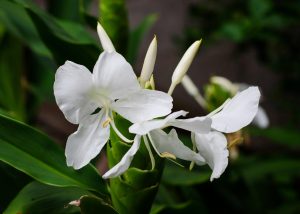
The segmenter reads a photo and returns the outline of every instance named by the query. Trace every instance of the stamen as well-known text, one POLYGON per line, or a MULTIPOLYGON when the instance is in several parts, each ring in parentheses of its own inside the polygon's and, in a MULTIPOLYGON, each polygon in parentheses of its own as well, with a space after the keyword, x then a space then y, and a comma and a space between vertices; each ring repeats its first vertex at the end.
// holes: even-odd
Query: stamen
POLYGON ((152 167, 151 169, 152 171, 155 167, 155 161, 152 151, 150 147, 149 142, 147 138, 147 136, 143 135, 144 142, 147 149, 149 153, 150 158, 152 167))
POLYGON ((230 148, 242 142, 243 140, 243 138, 241 137, 237 137, 237 138, 229 142, 228 146, 226 147, 229 148, 230 148))
POLYGON ((130 140, 123 135, 117 128, 114 122, 114 120, 112 120, 111 123, 111 125, 113 129, 120 139, 121 138, 124 142, 128 143, 132 143, 133 141, 134 140, 130 140))
MULTIPOLYGON (((191 136, 191 138, 193 146, 193 151, 196 152, 196 146, 195 137, 195 133, 192 133, 191 136)), ((189 168, 190 172, 194 167, 195 163, 194 161, 191 161, 189 168)))
POLYGON ((175 160, 176 160, 176 156, 175 155, 168 152, 163 152, 162 154, 161 152, 161 157, 165 158, 169 158, 175 160))
POLYGON ((160 153, 156 147, 153 141, 153 139, 152 139, 150 134, 147 134, 148 138, 149 138, 150 142, 152 145, 152 146, 157 154, 161 157, 162 157, 160 153))
POLYGON ((112 120, 109 116, 102 124, 102 127, 105 128, 107 127, 112 120))

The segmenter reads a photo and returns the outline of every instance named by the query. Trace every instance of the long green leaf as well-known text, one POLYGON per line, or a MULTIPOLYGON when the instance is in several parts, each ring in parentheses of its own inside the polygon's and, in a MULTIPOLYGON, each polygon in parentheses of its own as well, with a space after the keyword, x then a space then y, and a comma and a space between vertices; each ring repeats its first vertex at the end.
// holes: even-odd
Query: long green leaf
POLYGON ((68 203, 75 200, 86 194, 93 195, 87 191, 78 188, 70 187, 55 187, 43 184, 36 182, 32 182, 23 188, 23 189, 9 205, 3 214, 29 213, 28 214, 52 213, 59 214, 79 214, 81 210, 77 207, 68 205, 68 203))
MULTIPOLYGON (((29 2, 24 2, 20 0, 14 0, 25 8, 34 24, 42 40, 51 52, 54 58, 58 64, 63 64, 66 60, 70 60, 75 62, 86 66, 90 69, 92 69, 100 53, 100 49, 96 39, 91 35, 85 27, 75 22, 67 21, 60 20, 48 14, 44 11, 33 4, 29 2)), ((95 29, 97 24, 95 23, 95 29)))
POLYGON ((37 31, 26 11, 22 6, 11 1, 5 0, 0 0, 0 23, 4 25, 7 30, 14 35, 19 39, 25 44, 29 46, 32 50, 41 55, 49 57, 51 56, 48 49, 41 40, 37 31))
POLYGON ((118 214, 118 212, 110 205, 105 202, 101 199, 97 197, 91 196, 84 196, 80 198, 80 205, 79 205, 82 214, 97 214, 101 213, 110 214, 118 214))
POLYGON ((92 165, 89 165, 80 170, 76 171, 66 166, 63 150, 45 135, 26 125, 0 115, 0 160, 29 175, 35 179, 43 183, 56 186, 65 187, 75 186, 101 193, 106 193, 106 187, 104 182, 96 170, 92 165))

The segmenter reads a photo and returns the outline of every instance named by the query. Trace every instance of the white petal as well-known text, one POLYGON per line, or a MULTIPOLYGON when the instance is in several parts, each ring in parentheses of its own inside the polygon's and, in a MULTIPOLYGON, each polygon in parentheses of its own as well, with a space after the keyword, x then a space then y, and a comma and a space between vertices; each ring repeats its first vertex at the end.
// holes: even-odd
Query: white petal
POLYGON ((134 92, 138 91, 140 88, 137 78, 131 66, 124 58, 124 57, 116 52, 103 52, 99 57, 95 66, 93 70, 93 81, 97 91, 98 91, 101 96, 106 96, 112 100, 123 98, 134 92))
POLYGON ((166 152, 172 154, 176 157, 184 160, 196 162, 199 166, 204 164, 204 160, 200 155, 193 151, 188 147, 183 144, 178 137, 176 132, 173 128, 167 135, 164 131, 157 129, 159 130, 154 130, 149 133, 150 139, 152 144, 154 144, 153 146, 157 149, 159 153, 163 153, 166 152))
POLYGON ((184 116, 188 113, 182 110, 173 113, 167 116, 166 118, 162 119, 157 119, 146 121, 141 122, 139 123, 135 123, 131 126, 129 128, 129 132, 141 135, 144 135, 148 133, 153 130, 157 129, 161 129, 169 125, 167 124, 171 121, 174 121, 177 117, 184 116))
POLYGON ((195 136, 196 146, 200 154, 205 160, 213 171, 210 179, 211 181, 215 178, 219 178, 221 175, 225 170, 228 164, 228 157, 229 153, 227 149, 227 142, 226 138, 222 133, 214 131, 213 131, 208 134, 195 134, 195 136))
POLYGON ((211 116, 212 120, 212 128, 221 132, 230 133, 237 131, 251 123, 257 112, 259 103, 260 93, 258 87, 249 87, 249 88, 237 94, 228 102, 226 104, 221 111, 211 116))
POLYGON ((115 49, 111 41, 106 32, 99 22, 98 21, 97 27, 97 31, 102 47, 104 51, 111 52, 115 51, 115 49))
POLYGON ((138 150, 140 146, 141 141, 141 137, 140 135, 136 135, 134 139, 134 142, 131 147, 127 152, 122 158, 121 161, 108 171, 102 176, 105 179, 116 177, 124 173, 129 167, 131 163, 134 156, 138 150))
POLYGON ((71 166, 75 169, 79 169, 88 164, 96 155, 100 153, 101 150, 106 143, 109 137, 110 131, 110 126, 103 127, 103 123, 108 119, 104 116, 104 110, 102 110, 97 114, 90 116, 90 124, 83 124, 85 125, 80 124, 78 130, 74 133, 68 137, 65 153, 67 160, 67 166, 71 166))
POLYGON ((54 93, 57 104, 61 110, 64 114, 67 120, 72 123, 77 124, 87 116, 94 112, 97 106, 90 97, 92 86, 92 75, 88 69, 81 65, 68 61, 66 63, 58 68, 55 76, 54 89, 54 93))
POLYGON ((259 106, 258 111, 253 121, 253 124, 257 125, 260 128, 267 128, 269 125, 269 120, 267 115, 264 109, 259 106))
POLYGON ((173 120, 175 121, 168 123, 172 126, 187 130, 192 132, 199 133, 208 133, 211 129, 211 125, 212 121, 211 118, 207 117, 194 117, 196 118, 185 119, 181 119, 173 120))
POLYGON ((171 112, 172 106, 172 101, 173 101, 172 97, 165 93, 160 91, 143 89, 135 93, 124 99, 120 99, 114 103, 112 103, 112 109, 119 114, 125 118, 133 123, 140 122, 167 115, 171 112))

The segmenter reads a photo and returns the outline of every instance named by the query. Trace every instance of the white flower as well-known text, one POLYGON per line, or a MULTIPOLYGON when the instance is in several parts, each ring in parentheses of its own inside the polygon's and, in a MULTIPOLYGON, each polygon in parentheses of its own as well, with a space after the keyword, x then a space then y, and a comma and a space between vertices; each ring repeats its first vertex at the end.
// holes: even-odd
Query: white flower
POLYGON ((219 178, 224 171, 228 164, 228 158, 227 141, 225 136, 220 132, 226 133, 230 133, 235 132, 250 124, 253 119, 257 113, 258 109, 260 94, 258 87, 250 87, 243 91, 236 94, 233 98, 228 100, 219 108, 215 111, 206 116, 212 118, 212 125, 211 123, 212 131, 206 134, 195 133, 194 140, 199 153, 204 159, 208 164, 213 171, 210 179, 211 181, 215 178, 219 178))
POLYGON ((165 93, 153 90, 141 89, 137 79, 131 67, 121 55, 115 52, 104 52, 100 55, 92 74, 88 69, 81 65, 68 61, 62 66, 58 68, 55 76, 54 91, 56 101, 68 121, 75 124, 79 124, 79 129, 68 138, 65 152, 67 159, 67 165, 78 169, 89 163, 101 150, 109 138, 110 125, 123 140, 127 141, 116 128, 113 119, 112 111, 114 111, 133 123, 151 119, 169 114, 172 108, 172 98, 165 93), (97 113, 93 113, 99 108, 102 109, 97 113))
POLYGON ((163 119, 156 119, 145 121, 139 122, 132 125, 128 130, 132 133, 137 134, 134 141, 133 145, 123 157, 121 161, 103 175, 103 178, 109 178, 114 177, 120 175, 126 171, 130 165, 133 157, 137 151, 139 147, 141 142, 142 137, 149 152, 152 163, 152 167, 154 167, 154 161, 153 156, 151 150, 149 146, 149 140, 156 153, 160 156, 174 159, 179 158, 185 160, 192 161, 200 165, 205 164, 204 159, 198 154, 193 151, 182 143, 178 137, 176 132, 173 128, 169 134, 165 133, 162 129, 170 126, 176 127, 190 131, 200 133, 208 133, 211 128, 211 119, 207 117, 197 117, 189 119, 176 119, 181 116, 184 116, 188 113, 184 111, 178 111, 169 115, 163 119))

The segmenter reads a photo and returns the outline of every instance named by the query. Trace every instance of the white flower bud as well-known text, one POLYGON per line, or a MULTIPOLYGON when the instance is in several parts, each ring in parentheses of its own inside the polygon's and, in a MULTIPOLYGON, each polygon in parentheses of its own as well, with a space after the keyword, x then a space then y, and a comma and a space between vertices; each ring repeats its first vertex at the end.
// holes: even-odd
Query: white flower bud
POLYGON ((218 76, 212 76, 210 80, 211 82, 220 86, 224 89, 226 90, 233 95, 235 95, 238 91, 238 87, 235 86, 231 81, 224 77, 218 76))
POLYGON ((151 43, 150 44, 145 57, 144 62, 142 69, 140 78, 140 82, 142 86, 142 88, 145 84, 150 78, 153 72, 156 59, 157 51, 157 40, 155 35, 151 43))
POLYGON ((172 94, 172 93, 178 83, 179 84, 182 80, 182 79, 186 73, 190 66, 200 46, 202 40, 197 40, 199 41, 194 42, 187 50, 183 56, 175 69, 172 76, 172 81, 168 94, 172 94))
POLYGON ((108 52, 112 52, 116 51, 111 41, 106 32, 99 22, 98 21, 97 30, 98 34, 103 50, 108 52))

